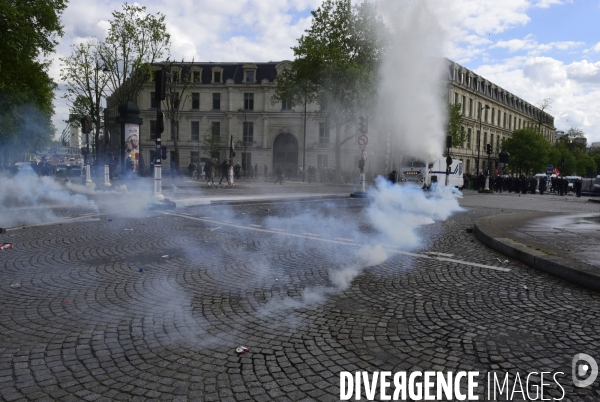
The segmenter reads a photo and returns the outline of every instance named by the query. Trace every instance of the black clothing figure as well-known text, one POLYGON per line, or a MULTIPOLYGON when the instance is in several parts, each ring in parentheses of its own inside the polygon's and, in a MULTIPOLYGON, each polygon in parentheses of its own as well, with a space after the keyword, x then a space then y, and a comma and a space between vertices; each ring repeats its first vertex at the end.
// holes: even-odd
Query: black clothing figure
POLYGON ((528 191, 529 184, 527 178, 526 179, 523 175, 521 178, 521 192, 522 194, 526 194, 528 191))
POLYGON ((241 166, 238 162, 234 167, 234 173, 235 179, 239 179, 240 177, 241 166))
POLYGON ((396 184, 397 180, 396 179, 397 173, 394 169, 388 176, 388 181, 393 184, 396 184))
POLYGON ((535 177, 532 177, 529 181, 529 189, 531 193, 532 194, 536 194, 537 180, 535 177))
POLYGON ((540 195, 543 195, 546 190, 547 182, 546 178, 544 177, 543 177, 540 179, 539 186, 540 195))
POLYGON ((225 179, 225 180, 227 184, 227 179, 229 164, 226 158, 221 165, 221 177, 218 184, 221 185, 223 179, 225 179))
POLYGON ((275 181, 274 184, 277 184, 277 182, 280 182, 281 186, 283 183, 283 170, 281 165, 279 165, 276 169, 276 176, 277 176, 275 181))
POLYGON ((581 178, 580 180, 579 178, 575 180, 574 185, 575 190, 576 194, 577 197, 581 197, 582 183, 581 178))

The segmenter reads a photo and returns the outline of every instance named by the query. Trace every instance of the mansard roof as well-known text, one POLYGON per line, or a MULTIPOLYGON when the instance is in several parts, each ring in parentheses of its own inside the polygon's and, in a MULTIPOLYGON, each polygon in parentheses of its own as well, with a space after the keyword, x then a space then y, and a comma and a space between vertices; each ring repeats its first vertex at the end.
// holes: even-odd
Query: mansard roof
MULTIPOLYGON (((199 62, 197 63, 185 62, 183 63, 172 63, 172 67, 181 67, 185 73, 191 68, 198 69, 202 69, 201 80, 201 84, 211 84, 212 80, 212 72, 214 67, 222 69, 222 82, 225 83, 228 79, 232 79, 235 84, 244 84, 244 69, 256 69, 255 83, 260 83, 264 78, 271 82, 275 80, 277 73, 276 66, 281 62, 199 62)), ((166 63, 155 63, 154 66, 162 66, 166 63)))

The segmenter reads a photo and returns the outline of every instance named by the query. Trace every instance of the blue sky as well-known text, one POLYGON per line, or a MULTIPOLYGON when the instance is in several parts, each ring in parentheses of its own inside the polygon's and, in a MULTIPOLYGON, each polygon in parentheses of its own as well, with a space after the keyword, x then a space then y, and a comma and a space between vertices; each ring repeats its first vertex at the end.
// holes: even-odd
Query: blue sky
MULTIPOLYGON (((533 104, 549 97, 553 102, 549 113, 554 116, 557 129, 566 131, 571 127, 582 128, 590 141, 600 141, 600 0, 428 0, 446 31, 444 55, 533 104)), ((137 3, 147 7, 150 12, 162 11, 165 15, 168 29, 172 36, 171 53, 177 58, 184 57, 201 61, 263 61, 293 59, 290 47, 296 45, 296 40, 310 24, 310 11, 320 4, 322 0, 236 0, 225 3, 212 0, 149 0, 137 3)), ((93 37, 104 39, 111 11, 121 8, 123 2, 110 0, 71 0, 63 16, 65 35, 60 41, 51 69, 51 75, 59 82, 60 63, 58 58, 69 53, 71 44, 93 37)), ((62 121, 68 117, 68 108, 59 88, 55 102, 56 115, 54 121, 60 132, 65 125, 62 121)))

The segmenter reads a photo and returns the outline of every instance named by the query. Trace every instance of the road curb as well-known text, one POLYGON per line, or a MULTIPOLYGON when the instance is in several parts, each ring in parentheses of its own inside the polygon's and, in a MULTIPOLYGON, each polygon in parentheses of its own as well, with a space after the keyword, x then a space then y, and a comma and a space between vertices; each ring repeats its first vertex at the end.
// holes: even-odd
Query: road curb
MULTIPOLYGON (((582 262, 573 261, 557 255, 552 255, 548 252, 527 245, 507 237, 503 232, 494 228, 494 220, 506 219, 508 215, 495 215, 478 219, 475 224, 474 233, 478 239, 489 247, 501 253, 519 261, 537 270, 548 273, 562 279, 600 292, 600 269, 582 262)), ((523 216, 523 220, 527 220, 527 216, 523 216)))
MULTIPOLYGON (((347 195, 325 195, 321 196, 316 196, 302 197, 282 199, 272 199, 250 200, 223 200, 211 201, 210 204, 205 205, 251 205, 262 204, 285 203, 290 203, 302 201, 321 201, 325 200, 352 199, 347 195)), ((188 206, 191 208, 195 206, 188 206)))

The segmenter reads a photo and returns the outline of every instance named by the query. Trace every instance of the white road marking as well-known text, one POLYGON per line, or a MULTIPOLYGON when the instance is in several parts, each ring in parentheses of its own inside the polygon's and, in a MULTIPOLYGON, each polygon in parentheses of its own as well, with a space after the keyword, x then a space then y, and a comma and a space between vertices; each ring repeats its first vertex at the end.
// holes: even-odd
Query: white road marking
POLYGON ((250 226, 258 228, 262 228, 262 226, 260 225, 252 224, 247 225, 250 226))
POLYGON ((221 228, 221 225, 220 227, 215 227, 217 228, 208 229, 212 232, 213 231, 221 228))
MULTIPOLYGON (((281 229, 268 229, 232 224, 224 224, 220 221, 208 219, 198 218, 168 212, 158 211, 166 215, 176 216, 199 221, 216 224, 222 224, 226 226, 242 229, 274 234, 284 235, 292 237, 313 240, 317 240, 330 243, 344 245, 359 247, 364 246, 362 244, 351 241, 339 240, 339 238, 333 239, 328 239, 305 234, 296 234, 282 231, 281 229)), ((396 249, 388 246, 384 246, 385 250, 398 254, 417 258, 450 262, 465 265, 505 272, 509 272, 511 269, 492 266, 460 260, 423 254, 412 253, 396 249)), ((220 228, 211 229, 211 231, 220 228)))
POLYGON ((435 255, 445 257, 452 257, 455 255, 451 254, 444 253, 438 252, 427 252, 424 254, 435 255))
POLYGON ((312 237, 320 237, 320 235, 311 233, 301 233, 304 235, 312 237))
POLYGON ((334 238, 335 240, 339 240, 344 241, 351 242, 355 241, 353 239, 341 238, 334 238))

